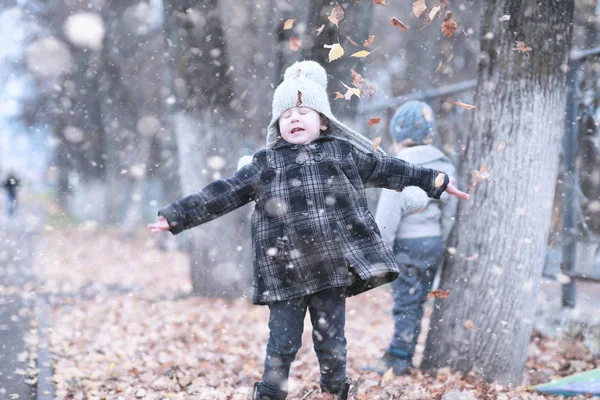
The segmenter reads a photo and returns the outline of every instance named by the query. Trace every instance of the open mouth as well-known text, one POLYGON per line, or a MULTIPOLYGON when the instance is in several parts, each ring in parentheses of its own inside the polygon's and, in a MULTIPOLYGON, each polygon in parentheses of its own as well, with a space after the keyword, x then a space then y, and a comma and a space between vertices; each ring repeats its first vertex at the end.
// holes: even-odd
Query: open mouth
POLYGON ((300 131, 304 131, 304 129, 299 127, 295 127, 297 128, 293 128, 291 131, 291 133, 295 133, 300 131))

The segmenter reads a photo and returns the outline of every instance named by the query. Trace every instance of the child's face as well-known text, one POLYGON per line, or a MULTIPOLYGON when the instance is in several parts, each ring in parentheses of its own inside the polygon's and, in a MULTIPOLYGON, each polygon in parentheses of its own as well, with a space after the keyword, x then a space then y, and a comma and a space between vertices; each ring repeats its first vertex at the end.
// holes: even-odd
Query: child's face
POLYGON ((321 123, 319 113, 307 107, 292 107, 282 113, 278 121, 280 133, 284 140, 293 144, 309 144, 319 136, 321 123))

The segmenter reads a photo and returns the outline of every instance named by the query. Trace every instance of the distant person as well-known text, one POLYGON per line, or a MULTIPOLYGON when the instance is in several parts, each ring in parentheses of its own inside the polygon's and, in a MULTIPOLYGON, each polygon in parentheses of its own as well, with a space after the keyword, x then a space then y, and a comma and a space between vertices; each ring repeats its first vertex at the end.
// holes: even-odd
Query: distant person
POLYGON ((8 202, 7 211, 9 216, 13 216, 17 209, 17 187, 19 186, 19 182, 14 173, 9 173, 5 181, 4 186, 7 192, 7 196, 8 202))
MULTIPOLYGON (((417 211, 404 211, 397 205, 403 203, 403 197, 410 194, 387 190, 383 190, 379 201, 375 217, 383 239, 393 251, 400 270, 399 278, 391 282, 393 305, 394 333, 390 345, 380 360, 365 369, 383 374, 391 368, 395 375, 403 375, 407 373, 412 364, 423 315, 423 304, 426 300, 444 253, 446 240, 453 226, 458 202, 457 198, 443 193, 439 199, 430 199, 425 208, 417 211)), ((410 101, 401 106, 394 115, 390 123, 390 133, 394 141, 388 152, 399 159, 421 167, 440 171, 450 176, 455 176, 455 168, 447 156, 432 144, 435 131, 433 111, 427 104, 419 101, 410 101)))

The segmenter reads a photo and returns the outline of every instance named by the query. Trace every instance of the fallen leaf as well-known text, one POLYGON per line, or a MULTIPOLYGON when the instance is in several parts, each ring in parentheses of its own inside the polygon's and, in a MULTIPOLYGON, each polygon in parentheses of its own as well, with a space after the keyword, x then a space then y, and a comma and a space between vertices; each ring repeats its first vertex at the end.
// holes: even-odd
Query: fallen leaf
POLYGON ((460 102, 461 101, 456 101, 455 104, 468 110, 477 109, 476 106, 475 106, 460 102))
POLYGON ((325 26, 325 24, 322 25, 318 28, 316 29, 317 35, 318 37, 321 34, 325 26))
POLYGON ((334 101, 335 100, 342 98, 343 100, 344 96, 341 92, 337 91, 335 93, 334 91, 335 97, 334 101))
POLYGON ((478 253, 474 253, 474 254, 468 257, 465 257, 465 260, 468 261, 474 261, 478 259, 479 255, 478 253))
POLYGON ((428 299, 432 298, 436 298, 445 299, 449 297, 449 290, 443 291, 445 290, 437 289, 429 292, 427 297, 428 299))
POLYGON ((441 16, 440 9, 441 11, 441 7, 442 6, 436 5, 432 7, 428 14, 429 20, 431 21, 435 18, 440 18, 441 16))
POLYGON ((329 55, 329 60, 330 64, 333 61, 342 57, 344 53, 344 49, 342 47, 339 43, 335 43, 337 44, 329 45, 324 45, 325 48, 330 48, 329 55))
POLYGON ((505 142, 502 140, 497 149, 497 151, 502 151, 505 147, 505 142))
POLYGON ((375 35, 369 35, 368 39, 365 40, 363 44, 364 47, 370 47, 372 44, 375 38, 375 35))
POLYGON ((346 95, 345 93, 344 97, 346 100, 350 100, 353 95, 357 96, 359 99, 361 94, 360 89, 356 88, 352 88, 341 82, 347 90, 346 95))
POLYGON ((339 2, 338 4, 337 1, 335 6, 332 10, 330 15, 327 19, 332 23, 336 25, 336 27, 339 27, 338 24, 344 17, 344 12, 342 8, 340 7, 339 2))
POLYGON ((412 7, 413 13, 418 19, 425 10, 426 12, 427 7, 425 3, 425 0, 417 0, 417 1, 413 3, 412 7))
POLYGON ((473 321, 469 319, 467 320, 465 320, 464 324, 465 326, 468 330, 472 330, 474 326, 473 321))
POLYGON ((371 118, 370 120, 369 118, 368 125, 371 126, 381 123, 379 122, 381 122, 381 118, 371 118))
POLYGON ((299 38, 295 37, 290 37, 290 49, 293 51, 298 51, 300 48, 302 44, 302 43, 299 38))
POLYGON ((390 25, 398 28, 402 31, 407 32, 409 31, 409 27, 407 26, 398 19, 396 17, 392 17, 389 23, 390 25))
POLYGON ((521 41, 515 41, 513 48, 514 51, 519 51, 523 52, 527 54, 528 58, 530 57, 529 52, 530 51, 532 51, 532 48, 525 45, 525 43, 521 41))
POLYGON ((292 28, 294 24, 295 20, 296 19, 288 19, 284 24, 283 30, 288 30, 292 28))
POLYGON ((369 55, 373 52, 376 50, 374 50, 370 52, 365 50, 362 50, 355 53, 350 56, 351 57, 363 58, 368 56, 369 55))
POLYGON ((444 16, 444 21, 441 26, 442 31, 445 36, 449 38, 453 35, 457 27, 457 23, 452 18, 452 13, 451 11, 447 11, 445 17, 444 16))
POLYGON ((390 380, 394 377, 393 369, 391 366, 383 375, 381 379, 381 382, 384 383, 390 380))
POLYGON ((295 105, 297 107, 301 106, 302 104, 302 93, 299 89, 297 92, 297 101, 295 105))
POLYGON ((503 16, 499 17, 499 21, 502 22, 511 20, 510 19, 510 15, 501 15, 503 16))
POLYGON ((376 152, 379 146, 382 139, 381 137, 377 137, 373 139, 372 144, 373 152, 376 152))
POLYGON ((379 5, 385 6, 386 4, 386 0, 373 0, 374 4, 379 5))
POLYGON ((438 72, 442 66, 442 61, 441 59, 435 71, 436 72, 438 72))

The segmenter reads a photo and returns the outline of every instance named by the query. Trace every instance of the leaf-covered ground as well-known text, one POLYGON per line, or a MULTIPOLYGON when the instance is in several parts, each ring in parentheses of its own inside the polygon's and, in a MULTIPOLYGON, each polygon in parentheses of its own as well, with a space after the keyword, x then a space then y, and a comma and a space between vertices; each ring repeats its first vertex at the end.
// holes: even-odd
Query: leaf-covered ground
MULTIPOLYGON (((189 297, 190 288, 187 256, 178 252, 165 253, 156 248, 150 235, 125 241, 110 232, 76 229, 47 231, 43 236, 36 262, 44 278, 42 290, 49 292, 53 307, 50 343, 53 355, 58 399, 247 399, 254 382, 260 380, 267 337, 268 308, 254 305, 245 300, 210 299, 189 297)), ((408 377, 380 376, 361 372, 360 367, 376 360, 389 341, 392 326, 390 317, 391 297, 385 287, 347 300, 348 375, 359 380, 358 399, 549 399, 554 397, 528 393, 525 386, 600 366, 581 343, 547 339, 534 334, 529 350, 524 387, 513 388, 485 384, 472 377, 441 369, 436 376, 425 376, 418 370, 408 377)), ((317 361, 312 349, 311 328, 307 318, 303 340, 304 344, 292 366, 289 399, 328 399, 327 395, 319 394, 317 361)), ((423 337, 417 350, 422 351, 423 337)))

